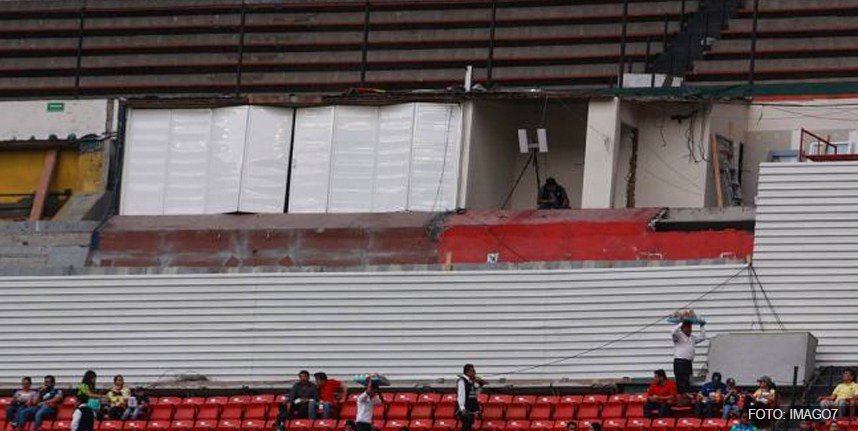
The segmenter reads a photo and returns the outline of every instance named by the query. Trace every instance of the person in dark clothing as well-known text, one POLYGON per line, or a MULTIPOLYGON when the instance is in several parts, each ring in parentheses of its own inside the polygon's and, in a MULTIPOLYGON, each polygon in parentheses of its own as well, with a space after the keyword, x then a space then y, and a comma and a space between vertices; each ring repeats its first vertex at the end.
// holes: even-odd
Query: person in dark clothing
POLYGON ((310 410, 311 404, 315 405, 315 403, 318 399, 318 393, 316 385, 310 381, 310 373, 305 370, 301 370, 298 375, 299 379, 293 386, 287 398, 279 407, 279 412, 276 422, 276 429, 279 431, 283 429, 285 421, 289 419, 305 419, 310 417, 310 410))
POLYGON ((721 381, 722 377, 720 372, 713 372, 711 381, 704 384, 697 395, 697 401, 695 405, 695 410, 698 417, 704 419, 716 416, 716 408, 722 404, 724 395, 727 393, 727 386, 721 381))
POLYGON ((481 407, 478 401, 478 393, 480 388, 487 383, 478 377, 473 364, 466 364, 463 368, 463 376, 460 376, 457 385, 457 401, 458 407, 457 416, 462 426, 461 431, 471 431, 474 421, 481 411, 481 407))
POLYGON ((558 184, 554 178, 548 177, 544 185, 540 190, 537 204, 539 209, 566 209, 570 208, 569 198, 564 188, 558 184))
POLYGON ((89 399, 88 395, 84 394, 78 394, 78 401, 79 403, 77 408, 73 413, 70 431, 93 431, 94 429, 96 414, 88 405, 89 399))

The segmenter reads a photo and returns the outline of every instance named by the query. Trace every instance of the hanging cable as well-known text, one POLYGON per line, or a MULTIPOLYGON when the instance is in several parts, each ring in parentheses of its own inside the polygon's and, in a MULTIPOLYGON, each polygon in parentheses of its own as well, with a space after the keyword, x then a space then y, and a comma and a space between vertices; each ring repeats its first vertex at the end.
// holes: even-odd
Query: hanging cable
POLYGON ((786 331, 786 328, 779 314, 775 308, 768 295, 760 280, 753 264, 750 264, 749 269, 750 272, 753 276, 766 302, 769 309, 776 321, 781 331, 786 331))
MULTIPOLYGON (((643 332, 669 318, 671 316, 667 315, 626 334, 592 348, 577 353, 573 355, 561 358, 544 363, 524 367, 507 372, 494 373, 484 375, 488 377, 519 374, 528 371, 562 363, 605 348, 622 341, 628 338, 643 332)), ((723 281, 707 291, 681 306, 676 309, 682 309, 687 308, 726 285, 743 272, 749 269, 750 265, 746 265, 723 281)))
POLYGON ((536 152, 531 152, 523 167, 511 189, 500 207, 502 209, 506 209, 507 205, 509 202, 527 170, 528 167, 535 156, 536 152))
MULTIPOLYGON (((755 314, 760 331, 765 331, 762 316, 758 302, 756 289, 754 283, 752 274, 749 266, 748 276, 748 280, 751 296, 752 303, 754 308, 755 314)), ((751 323, 751 330, 754 326, 753 320, 751 323)))

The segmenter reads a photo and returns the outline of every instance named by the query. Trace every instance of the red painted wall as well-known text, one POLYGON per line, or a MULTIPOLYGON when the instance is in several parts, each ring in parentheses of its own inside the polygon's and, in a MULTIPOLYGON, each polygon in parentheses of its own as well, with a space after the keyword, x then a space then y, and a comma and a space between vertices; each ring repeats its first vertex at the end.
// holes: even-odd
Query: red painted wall
POLYGON ((499 253, 499 262, 562 261, 665 260, 686 260, 724 258, 743 258, 752 253, 753 233, 733 230, 682 232, 656 232, 650 229, 649 223, 658 213, 658 209, 624 210, 528 211, 511 213, 470 211, 449 218, 446 223, 447 228, 441 236, 438 248, 438 256, 443 262, 449 252, 453 263, 486 263, 488 253, 499 253))

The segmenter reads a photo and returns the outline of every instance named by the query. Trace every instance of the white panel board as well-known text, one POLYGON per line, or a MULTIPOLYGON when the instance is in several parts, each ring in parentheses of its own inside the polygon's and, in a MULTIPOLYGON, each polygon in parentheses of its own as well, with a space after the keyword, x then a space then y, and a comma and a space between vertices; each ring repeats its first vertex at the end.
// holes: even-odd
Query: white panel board
POLYGON ((409 209, 413 211, 441 211, 455 208, 458 179, 458 175, 461 111, 458 105, 420 103, 416 108, 410 179, 409 209))
POLYGON ((39 139, 47 139, 51 134, 63 139, 72 134, 80 137, 90 134, 101 135, 105 133, 107 126, 108 108, 109 104, 115 104, 115 100, 103 99, 89 99, 85 100, 49 100, 27 101, 8 101, 0 102, 0 140, 26 140, 32 137, 39 139), (48 104, 58 104, 62 104, 62 110, 48 110, 48 104))
POLYGON ((254 213, 280 213, 284 211, 292 133, 292 109, 253 106, 249 108, 245 145, 244 162, 240 190, 239 211, 254 213))
POLYGON ((357 106, 339 106, 335 109, 328 212, 341 213, 372 212, 373 208, 373 197, 376 150, 376 145, 378 138, 378 108, 357 106))
POLYGON ((239 192, 244 153, 244 141, 246 133, 248 110, 248 106, 213 109, 208 159, 208 170, 206 192, 205 213, 210 214, 238 212, 239 192))
POLYGON ((208 162, 208 148, 211 130, 211 109, 178 109, 172 111, 170 127, 169 153, 167 159, 167 166, 165 182, 164 214, 201 214, 205 212, 208 162))
POLYGON ((120 215, 161 215, 164 211, 165 184, 170 136, 171 110, 134 110, 129 113, 123 165, 122 191, 120 215))
POLYGON ((375 175, 375 186, 373 200, 373 212, 394 212, 407 210, 408 198, 409 178, 413 132, 415 105, 410 104, 381 107, 379 114, 379 131, 375 175))
POLYGON ((323 213, 327 211, 328 203, 331 155, 333 134, 334 112, 334 107, 299 108, 296 112, 294 147, 291 161, 292 165, 290 177, 289 208, 289 213, 323 213))

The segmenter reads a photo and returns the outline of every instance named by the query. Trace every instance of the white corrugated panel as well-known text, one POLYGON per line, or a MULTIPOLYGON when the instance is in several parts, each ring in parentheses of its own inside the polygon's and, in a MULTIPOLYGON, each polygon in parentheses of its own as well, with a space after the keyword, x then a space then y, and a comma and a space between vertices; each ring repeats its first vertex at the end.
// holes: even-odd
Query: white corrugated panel
POLYGON ((292 142, 293 109, 251 106, 249 110, 247 124, 247 130, 238 211, 253 213, 283 213, 285 205, 290 150, 292 142))
MULTIPOLYGON (((144 383, 173 374, 197 372, 217 380, 279 380, 302 368, 320 369, 340 377, 375 369, 398 379, 452 377, 465 362, 476 362, 481 374, 509 373, 517 369, 557 361, 554 365, 507 375, 511 378, 587 378, 648 377, 654 368, 671 366, 671 344, 666 323, 651 325, 661 317, 712 291, 692 306, 709 319, 712 334, 749 329, 755 314, 745 269, 736 265, 717 266, 537 271, 239 274, 168 276, 107 276, 0 279, 0 322, 5 330, 0 342, 0 381, 13 383, 23 375, 58 374, 65 382, 76 378, 89 367, 105 375, 122 372, 129 381, 144 383), (626 339, 578 358, 561 360, 632 333, 626 339)), ((830 358, 852 354, 852 341, 858 323, 842 315, 833 327, 828 309, 838 305, 851 286, 831 283, 825 293, 808 302, 804 286, 792 285, 778 301, 790 330, 812 330, 823 342, 830 358)), ((699 347, 698 368, 705 360, 705 346, 699 347)))
POLYGON ((132 110, 129 115, 126 136, 126 148, 123 163, 123 175, 120 213, 124 215, 160 215, 164 213, 164 201, 171 126, 171 110, 132 110))
POLYGON ((211 138, 211 129, 212 111, 207 109, 178 109, 172 111, 165 183, 164 214, 201 214, 205 212, 209 151, 208 145, 211 138))
POLYGON ((288 211, 292 213, 323 213, 327 211, 330 184, 331 154, 333 135, 334 107, 299 108, 296 113, 294 145, 291 163, 289 202, 288 211))
POLYGON ((244 106, 214 109, 212 113, 211 130, 208 159, 209 170, 212 174, 207 176, 205 209, 205 213, 212 214, 235 212, 238 208, 241 177, 244 153, 244 144, 249 106, 244 106))
POLYGON ((459 105, 451 104, 416 103, 384 107, 344 106, 298 109, 290 184, 289 213, 334 212, 442 211, 455 208, 458 187, 462 113, 459 105))
MULTIPOLYGON (((858 328, 858 226, 858 162, 839 162, 835 163, 761 163, 758 189, 754 255, 754 264, 762 285, 777 311, 786 317, 788 329, 812 330, 819 339, 817 360, 819 365, 849 365, 858 363, 858 340, 855 335, 858 328)), ((766 323, 774 328, 770 318, 766 323)))
POLYGON ((338 106, 335 112, 331 168, 330 191, 328 208, 329 212, 344 213, 373 212, 373 190, 376 182, 375 173, 376 147, 378 136, 379 110, 373 107, 347 106, 338 106))

